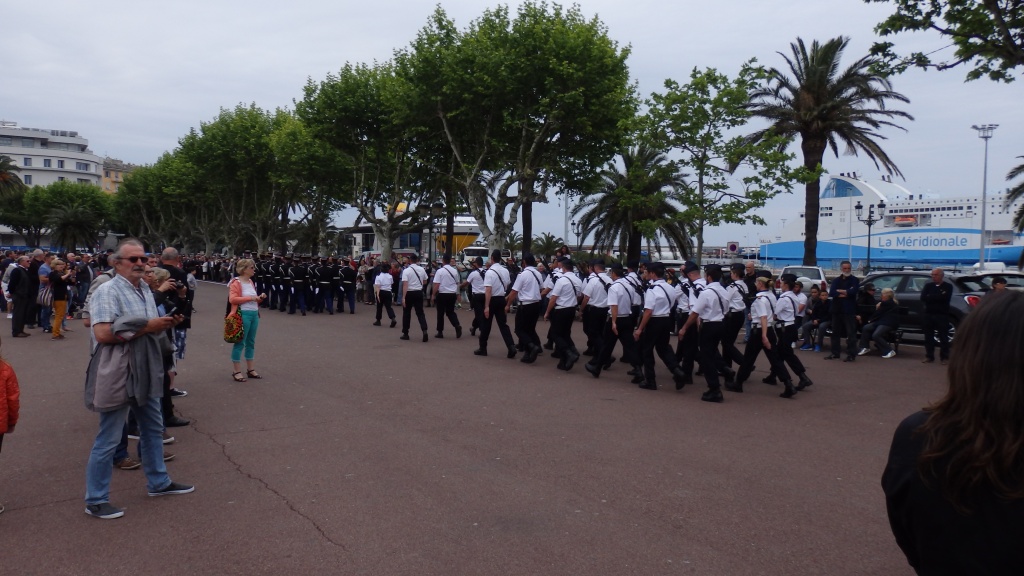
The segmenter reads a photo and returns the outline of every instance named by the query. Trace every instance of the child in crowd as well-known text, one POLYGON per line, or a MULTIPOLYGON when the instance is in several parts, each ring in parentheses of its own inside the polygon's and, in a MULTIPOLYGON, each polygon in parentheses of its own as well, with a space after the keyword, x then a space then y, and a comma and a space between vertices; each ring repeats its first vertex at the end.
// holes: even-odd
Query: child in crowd
MULTIPOLYGON (((1 452, 5 434, 13 433, 18 420, 20 404, 19 400, 20 392, 17 377, 13 368, 0 356, 0 450, 1 452)), ((0 503, 0 513, 4 512, 4 507, 0 503)))

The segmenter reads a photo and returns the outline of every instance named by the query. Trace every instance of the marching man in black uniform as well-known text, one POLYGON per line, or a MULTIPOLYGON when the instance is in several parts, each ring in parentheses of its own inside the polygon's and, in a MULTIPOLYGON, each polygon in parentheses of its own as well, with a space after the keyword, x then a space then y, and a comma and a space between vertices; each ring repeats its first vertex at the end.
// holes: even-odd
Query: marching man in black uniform
POLYGON ((612 280, 605 272, 604 260, 597 259, 591 262, 591 271, 583 290, 583 299, 581 303, 582 313, 586 321, 584 325, 587 338, 587 348, 583 355, 595 355, 602 349, 602 338, 608 314, 608 292, 612 280))
POLYGON ((572 339, 572 325, 582 289, 581 281, 573 272, 573 264, 570 258, 562 257, 558 261, 561 267, 562 273, 554 279, 552 289, 549 295, 548 307, 544 317, 551 322, 551 336, 554 341, 554 350, 553 357, 559 357, 560 361, 557 367, 562 370, 569 371, 580 357, 579 353, 572 339))
POLYGON ((433 297, 437 312, 437 329, 436 338, 443 338, 444 320, 446 316, 454 328, 457 338, 461 338, 462 330, 455 308, 459 290, 459 272, 451 263, 451 256, 445 255, 442 259, 444 265, 435 271, 433 281, 434 286, 433 297))
POLYGON ((778 342, 776 327, 774 295, 770 291, 770 277, 759 277, 756 281, 757 293, 751 308, 751 334, 744 351, 744 359, 736 378, 735 384, 725 386, 728 391, 743 392, 742 385, 752 372, 754 361, 763 349, 773 371, 782 380, 786 389, 780 396, 784 398, 792 398, 796 392, 784 363, 778 357, 778 342))
POLYGON ((654 355, 656 351, 677 382, 683 379, 685 375, 678 365, 669 341, 673 325, 671 313, 679 294, 675 289, 664 281, 665 266, 660 262, 652 262, 646 266, 646 279, 649 284, 644 299, 644 310, 639 324, 634 333, 634 338, 638 341, 643 365, 643 373, 633 379, 633 383, 637 383, 642 390, 657 390, 654 355))
POLYGON ((537 323, 542 312, 541 289, 543 282, 543 277, 541 273, 536 267, 536 258, 528 253, 523 256, 523 269, 514 282, 506 302, 505 311, 507 316, 513 303, 518 299, 519 303, 515 324, 515 333, 525 353, 520 362, 533 363, 542 351, 541 342, 536 330, 537 323))
POLYGON ((347 300, 351 314, 355 314, 355 309, 358 271, 353 260, 346 258, 340 271, 340 286, 343 293, 339 299, 339 312, 344 313, 344 301, 347 300))
POLYGON ((585 369, 597 379, 602 369, 607 370, 613 361, 611 354, 617 341, 622 343, 624 361, 637 365, 635 357, 633 333, 635 324, 632 314, 633 301, 638 298, 632 286, 624 277, 624 270, 621 264, 615 263, 609 267, 609 274, 612 280, 607 293, 607 302, 609 306, 609 313, 604 325, 604 331, 601 338, 602 346, 598 353, 591 362, 585 365, 585 369))
POLYGON ((469 290, 471 309, 474 315, 470 331, 471 336, 475 336, 478 329, 480 329, 484 321, 483 308, 485 299, 484 280, 485 274, 483 258, 478 255, 470 264, 471 268, 467 275, 467 280, 462 284, 469 290))
POLYGON ((510 278, 508 270, 501 263, 501 251, 496 249, 491 252, 490 262, 485 273, 483 285, 484 291, 484 298, 482 312, 483 317, 480 326, 479 347, 473 354, 480 356, 487 356, 487 344, 493 321, 497 321, 499 331, 508 350, 508 358, 514 358, 517 352, 511 332, 507 324, 507 318, 505 312, 506 292, 510 285, 510 278))
POLYGON ((292 292, 289 305, 289 314, 295 314, 297 306, 302 316, 306 316, 307 304, 306 296, 307 292, 308 276, 308 271, 305 266, 300 263, 295 263, 289 269, 289 273, 292 292))
POLYGON ((402 282, 403 333, 400 339, 409 340, 409 332, 411 321, 411 315, 414 309, 423 334, 422 341, 428 342, 428 326, 423 308, 424 300, 424 290, 428 276, 426 271, 418 264, 420 256, 413 254, 409 256, 410 264, 403 271, 401 276, 402 282))
POLYGON ((719 346, 725 332, 724 319, 729 310, 729 296, 721 284, 722 272, 720 265, 707 265, 705 269, 706 286, 691 309, 689 318, 679 333, 681 340, 689 329, 697 330, 696 321, 698 317, 701 321, 698 338, 701 362, 708 389, 702 396, 700 400, 721 403, 723 399, 719 377, 719 370, 728 373, 727 380, 732 380, 733 372, 725 367, 719 352, 719 346))

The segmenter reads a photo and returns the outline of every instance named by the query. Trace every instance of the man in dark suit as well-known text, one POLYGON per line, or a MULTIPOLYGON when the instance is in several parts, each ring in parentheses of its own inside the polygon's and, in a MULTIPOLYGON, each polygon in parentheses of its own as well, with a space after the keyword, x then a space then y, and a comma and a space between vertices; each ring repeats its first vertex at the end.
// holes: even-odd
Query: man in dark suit
POLYGON ((30 256, 24 255, 18 258, 15 269, 11 273, 8 289, 13 302, 12 323, 12 336, 22 338, 31 335, 24 331, 27 318, 35 301, 36 291, 31 282, 29 267, 30 256))

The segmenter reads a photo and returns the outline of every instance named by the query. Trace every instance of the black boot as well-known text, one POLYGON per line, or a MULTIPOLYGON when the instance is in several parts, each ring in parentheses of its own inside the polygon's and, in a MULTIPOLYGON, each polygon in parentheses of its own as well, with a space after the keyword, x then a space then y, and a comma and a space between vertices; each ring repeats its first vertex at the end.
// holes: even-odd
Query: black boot
POLYGON ((774 374, 772 374, 762 379, 762 382, 766 384, 773 385, 777 385, 777 380, 774 374))
POLYGON ((796 391, 801 391, 814 384, 807 376, 806 373, 800 373, 799 376, 799 381, 796 387, 796 391))
POLYGON ((564 360, 565 366, 563 369, 566 371, 572 370, 571 369, 577 360, 578 361, 580 357, 580 353, 576 350, 575 346, 565 351, 565 355, 564 360))
POLYGON ((685 385, 692 382, 692 378, 687 374, 682 369, 677 367, 677 368, 673 370, 673 379, 675 383, 675 388, 678 392, 678 390, 682 390, 685 385))
POLYGON ((706 402, 721 403, 725 401, 720 388, 712 388, 704 392, 701 397, 701 400, 706 402))
POLYGON ((609 370, 615 360, 615 357, 610 357, 608 361, 603 364, 601 368, 604 370, 609 370))
POLYGON ((790 380, 784 380, 783 384, 785 388, 784 392, 780 394, 780 397, 785 398, 791 398, 796 395, 797 392, 793 385, 793 382, 790 380))
POLYGON ((598 378, 600 376, 601 368, 593 364, 588 362, 584 367, 586 371, 590 373, 594 378, 598 378))
POLYGON ((743 381, 737 382, 726 382, 724 386, 727 391, 739 393, 743 393, 743 381))

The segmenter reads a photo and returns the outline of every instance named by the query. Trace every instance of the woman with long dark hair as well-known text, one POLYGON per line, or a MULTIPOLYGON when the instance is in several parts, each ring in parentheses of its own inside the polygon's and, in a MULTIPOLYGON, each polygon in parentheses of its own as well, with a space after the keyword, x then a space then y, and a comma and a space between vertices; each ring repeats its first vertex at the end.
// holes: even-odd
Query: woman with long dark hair
POLYGON ((882 481, 890 523, 896 540, 918 574, 1024 574, 1024 381, 1024 293, 1014 292, 999 298, 985 298, 959 327, 948 370, 949 389, 942 399, 904 420, 896 430, 882 481))

